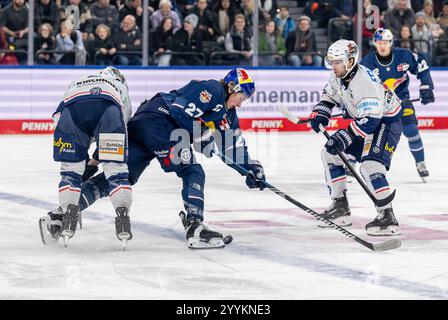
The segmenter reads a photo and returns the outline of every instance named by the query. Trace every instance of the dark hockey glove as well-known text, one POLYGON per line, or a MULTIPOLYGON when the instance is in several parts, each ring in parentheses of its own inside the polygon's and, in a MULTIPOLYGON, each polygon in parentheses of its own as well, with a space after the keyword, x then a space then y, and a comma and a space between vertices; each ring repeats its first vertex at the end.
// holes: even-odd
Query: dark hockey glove
POLYGON ((82 176, 82 182, 84 182, 88 180, 95 175, 95 173, 99 170, 97 165, 89 165, 90 159, 87 159, 86 162, 85 170, 82 176))
POLYGON ((256 163, 252 164, 249 165, 248 169, 249 173, 246 177, 246 183, 248 187, 252 189, 254 188, 258 188, 262 191, 265 187, 265 184, 261 181, 266 181, 264 170, 261 164, 257 161, 256 163))
POLYGON ((206 129, 208 130, 203 130, 201 136, 195 139, 194 138, 193 147, 194 150, 203 154, 208 158, 212 157, 214 153, 214 143, 215 145, 213 131, 210 129, 206 129))
POLYGON ((330 107, 324 104, 320 103, 316 105, 315 105, 308 119, 309 124, 316 133, 320 132, 319 124, 321 124, 325 127, 329 124, 329 120, 331 117, 331 113, 332 111, 330 107))
POLYGON ((325 147, 330 154, 335 155, 337 154, 337 150, 344 152, 352 142, 354 137, 353 136, 350 132, 344 129, 340 129, 330 137, 330 138, 325 145, 325 147))
POLYGON ((431 90, 429 85, 423 85, 421 86, 420 87, 420 99, 422 104, 425 105, 431 103, 433 103, 435 100, 433 90, 431 90))

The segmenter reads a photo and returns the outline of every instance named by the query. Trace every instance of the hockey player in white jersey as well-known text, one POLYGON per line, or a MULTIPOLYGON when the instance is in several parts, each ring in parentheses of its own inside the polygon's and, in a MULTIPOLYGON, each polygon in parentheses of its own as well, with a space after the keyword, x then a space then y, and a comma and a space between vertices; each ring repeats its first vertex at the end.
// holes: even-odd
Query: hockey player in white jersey
MULTIPOLYGON (((389 183, 386 178, 386 173, 390 167, 392 157, 397 147, 402 131, 401 117, 402 113, 400 101, 393 91, 387 88, 372 71, 358 64, 359 55, 357 46, 355 42, 346 40, 339 40, 329 47, 326 59, 326 67, 333 70, 329 83, 325 86, 321 100, 314 108, 309 118, 309 123, 316 132, 320 132, 320 125, 327 126, 331 117, 332 109, 337 105, 343 108, 353 120, 347 129, 341 129, 335 132, 327 142, 324 147, 321 155, 325 171, 325 175, 332 202, 331 206, 321 214, 327 218, 342 226, 351 226, 351 213, 346 194, 346 175, 342 161, 337 154, 337 150, 343 152, 346 157, 360 162, 360 172, 368 187, 378 199, 385 199, 390 193, 389 183)), ((392 204, 377 208, 378 215, 374 220, 366 225, 366 230, 369 235, 396 235, 400 234, 398 222, 394 216, 392 204)))
POLYGON ((82 176, 85 171, 89 147, 94 140, 97 144, 98 160, 102 162, 103 169, 108 182, 109 195, 116 214, 115 224, 117 237, 122 241, 124 246, 132 237, 129 215, 132 198, 132 190, 128 180, 127 153, 127 133, 126 124, 132 113, 126 81, 123 75, 114 67, 108 67, 97 74, 80 77, 71 83, 53 116, 55 123, 53 159, 60 163, 59 203, 60 208, 51 212, 46 216, 40 219, 41 234, 43 242, 49 237, 57 240, 62 235, 66 247, 69 240, 75 233, 79 217, 79 204, 82 176))

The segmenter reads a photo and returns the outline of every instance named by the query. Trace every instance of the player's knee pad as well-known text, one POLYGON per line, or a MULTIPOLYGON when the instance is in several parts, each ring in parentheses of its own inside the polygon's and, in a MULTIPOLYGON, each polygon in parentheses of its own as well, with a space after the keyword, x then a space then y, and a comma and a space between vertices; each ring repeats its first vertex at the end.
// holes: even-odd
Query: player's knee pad
POLYGON ((344 164, 340 157, 337 155, 333 155, 328 152, 326 148, 323 148, 321 152, 321 158, 324 166, 326 167, 330 164, 332 164, 336 166, 343 166, 344 164))
POLYGON ((193 164, 195 165, 186 166, 175 172, 183 181, 182 197, 184 202, 185 209, 187 210, 187 219, 194 217, 198 218, 203 220, 204 198, 205 172, 199 164, 193 164))
POLYGON ((413 123, 410 123, 403 125, 403 133, 409 140, 409 138, 413 138, 417 136, 418 136, 419 139, 419 130, 417 124, 413 123))
POLYGON ((385 166, 379 162, 375 161, 367 160, 361 163, 360 170, 361 174, 363 178, 367 184, 370 190, 380 199, 384 198, 389 195, 390 191, 389 185, 385 175, 387 171, 385 166))
POLYGON ((126 207, 129 211, 132 201, 132 189, 129 183, 128 166, 124 163, 108 162, 103 164, 103 169, 107 180, 109 184, 108 191, 113 205, 115 209, 119 207, 126 207))
POLYGON ((79 203, 79 207, 81 211, 85 209, 91 205, 97 200, 101 198, 109 196, 109 183, 106 178, 104 172, 93 177, 82 184, 81 191, 81 195, 79 203))
POLYGON ((82 175, 84 171, 85 167, 85 160, 80 162, 71 163, 65 162, 61 162, 60 172, 61 178, 59 185, 59 203, 65 213, 69 204, 78 205, 81 189, 82 175))

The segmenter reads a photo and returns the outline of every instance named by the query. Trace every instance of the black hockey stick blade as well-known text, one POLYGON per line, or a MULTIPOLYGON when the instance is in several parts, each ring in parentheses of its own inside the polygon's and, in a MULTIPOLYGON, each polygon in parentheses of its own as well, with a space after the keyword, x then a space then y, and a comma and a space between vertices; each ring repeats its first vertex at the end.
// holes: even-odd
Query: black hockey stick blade
POLYGON ((375 201, 375 205, 378 207, 383 207, 392 202, 395 196, 396 190, 394 190, 389 196, 383 199, 377 200, 375 201))
POLYGON ((395 249, 400 247, 401 245, 401 240, 399 239, 391 239, 380 243, 376 243, 372 244, 373 248, 372 250, 375 251, 387 251, 395 249))

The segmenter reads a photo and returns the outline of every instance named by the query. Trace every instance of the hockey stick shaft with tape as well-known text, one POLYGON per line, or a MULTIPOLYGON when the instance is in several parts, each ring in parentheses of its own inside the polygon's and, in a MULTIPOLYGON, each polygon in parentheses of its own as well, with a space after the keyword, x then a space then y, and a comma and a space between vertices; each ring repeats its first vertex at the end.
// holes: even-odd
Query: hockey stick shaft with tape
MULTIPOLYGON (((287 194, 281 191, 266 181, 259 181, 264 184, 266 188, 283 198, 314 217, 318 220, 324 222, 324 223, 340 232, 347 237, 355 241, 373 251, 384 251, 391 250, 397 248, 401 246, 401 241, 398 239, 392 239, 381 243, 373 244, 362 239, 347 230, 336 224, 330 220, 326 219, 316 212, 293 198, 287 194)), ((233 165, 239 169, 246 176, 251 174, 249 171, 239 164, 236 163, 221 153, 217 151, 216 152, 218 156, 225 160, 225 162, 233 165)))

